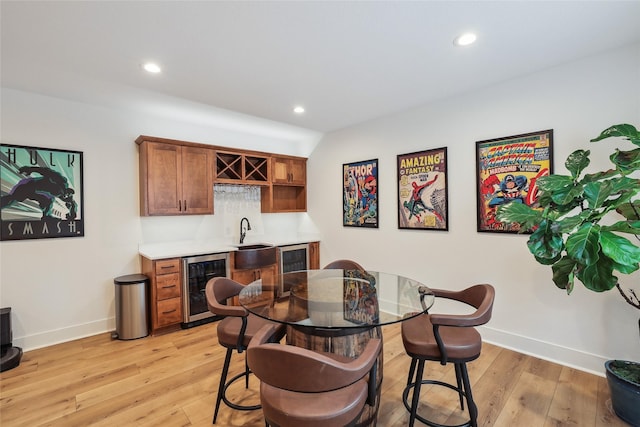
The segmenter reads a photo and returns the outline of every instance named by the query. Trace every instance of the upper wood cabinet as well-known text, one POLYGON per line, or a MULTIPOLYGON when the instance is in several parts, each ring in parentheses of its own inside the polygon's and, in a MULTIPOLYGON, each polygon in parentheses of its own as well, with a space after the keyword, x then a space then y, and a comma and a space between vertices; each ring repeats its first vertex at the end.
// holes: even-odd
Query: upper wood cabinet
POLYGON ((168 215, 213 214, 213 149, 145 141, 143 139, 140 143, 140 199, 142 215, 168 215))
POLYGON ((141 214, 146 216, 161 215, 213 214, 213 185, 217 183, 224 184, 257 185, 261 186, 261 212, 268 213, 291 212, 306 212, 306 158, 222 147, 141 135, 135 141, 139 144, 140 176, 140 194, 141 214))
POLYGON ((304 158, 287 157, 279 156, 274 156, 272 159, 272 182, 278 184, 306 185, 306 159, 304 158))
POLYGON ((261 194, 261 211, 265 213, 290 212, 306 212, 306 158, 276 155, 271 158, 272 166, 272 185, 267 188, 263 188, 261 194))
POLYGON ((269 157, 251 154, 246 154, 238 152, 229 152, 217 150, 216 153, 216 175, 215 182, 224 183, 231 183, 265 185, 269 184, 269 157))

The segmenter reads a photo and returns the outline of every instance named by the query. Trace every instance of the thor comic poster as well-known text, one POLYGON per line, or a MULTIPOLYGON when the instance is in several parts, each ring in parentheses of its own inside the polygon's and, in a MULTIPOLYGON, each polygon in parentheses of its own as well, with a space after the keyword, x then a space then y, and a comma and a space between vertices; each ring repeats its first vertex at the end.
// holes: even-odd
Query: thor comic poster
POLYGON ((378 210, 378 159, 343 164, 343 226, 371 228, 378 228, 379 221, 378 210))

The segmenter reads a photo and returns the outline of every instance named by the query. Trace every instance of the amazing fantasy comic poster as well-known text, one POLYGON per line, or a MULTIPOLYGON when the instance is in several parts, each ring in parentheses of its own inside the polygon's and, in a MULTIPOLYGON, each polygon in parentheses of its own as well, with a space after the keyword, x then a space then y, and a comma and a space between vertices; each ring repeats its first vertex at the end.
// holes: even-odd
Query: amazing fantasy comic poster
POLYGON ((379 220, 378 215, 378 190, 377 186, 378 176, 378 159, 343 164, 343 226, 377 228, 379 220))
POLYGON ((82 152, 0 144, 0 180, 1 184, 0 203, 1 227, 0 240, 17 240, 84 236, 82 179, 83 175, 82 152))
POLYGON ((520 233, 520 228, 518 224, 507 225, 496 220, 496 213, 498 207, 507 203, 523 203, 536 209, 538 192, 536 181, 541 177, 552 173, 553 130, 543 131, 478 142, 476 144, 478 200, 478 216, 477 221, 478 231, 520 233))
POLYGON ((448 230, 447 187, 447 147, 406 154, 397 156, 398 178, 398 228, 405 229, 448 230))

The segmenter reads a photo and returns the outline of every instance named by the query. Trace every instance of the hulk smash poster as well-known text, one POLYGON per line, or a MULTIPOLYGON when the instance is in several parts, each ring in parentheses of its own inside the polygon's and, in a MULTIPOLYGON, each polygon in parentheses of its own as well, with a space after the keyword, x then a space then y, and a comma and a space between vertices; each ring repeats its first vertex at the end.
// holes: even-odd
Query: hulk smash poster
POLYGON ((0 144, 0 166, 1 188, 0 204, 1 218, 1 240, 19 240, 64 237, 78 237, 84 235, 82 178, 82 152, 68 151, 0 144))

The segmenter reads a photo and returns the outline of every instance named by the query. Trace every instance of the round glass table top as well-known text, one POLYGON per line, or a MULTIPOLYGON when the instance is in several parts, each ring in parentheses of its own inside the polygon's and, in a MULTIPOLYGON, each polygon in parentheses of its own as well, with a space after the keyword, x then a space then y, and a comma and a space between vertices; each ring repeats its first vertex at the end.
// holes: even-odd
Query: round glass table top
POLYGON ((373 271, 362 272, 358 270, 325 269, 321 270, 309 270, 286 273, 269 279, 263 278, 249 284, 239 294, 239 303, 253 314, 274 321, 294 326, 330 329, 358 328, 390 324, 416 316, 428 310, 434 302, 434 296, 430 289, 418 281, 398 275, 373 271))

